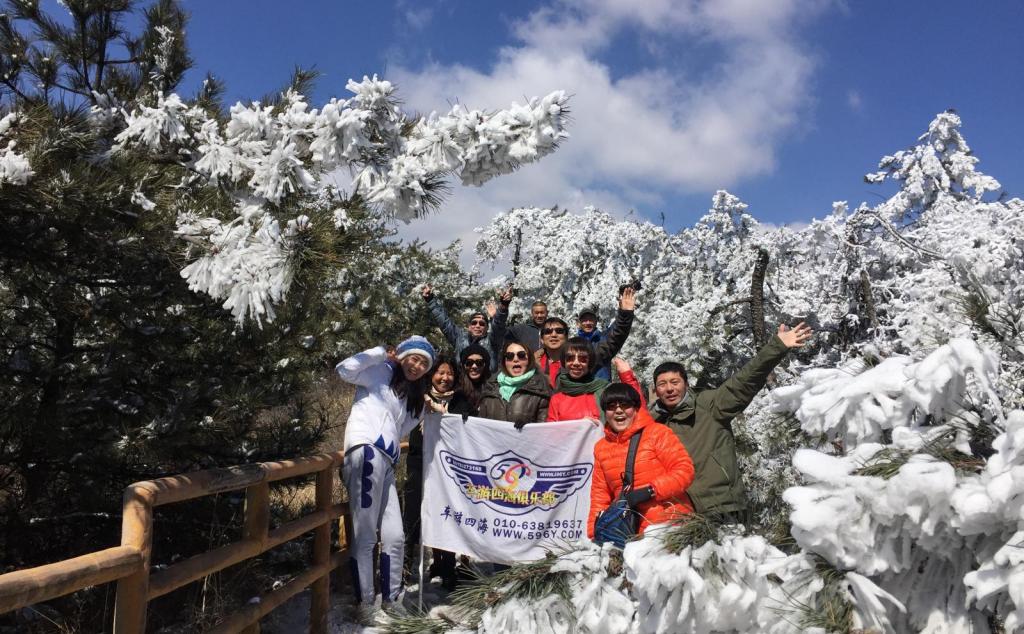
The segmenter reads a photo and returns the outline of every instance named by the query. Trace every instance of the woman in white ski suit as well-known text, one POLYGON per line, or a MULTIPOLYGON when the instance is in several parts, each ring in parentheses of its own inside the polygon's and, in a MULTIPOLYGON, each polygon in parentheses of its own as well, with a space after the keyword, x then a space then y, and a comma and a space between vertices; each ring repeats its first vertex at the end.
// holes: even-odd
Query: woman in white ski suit
POLYGON ((383 345, 361 352, 339 363, 336 369, 342 379, 357 386, 356 395, 346 427, 342 476, 349 494, 349 503, 354 533, 351 547, 350 566, 358 601, 369 607, 375 602, 372 555, 379 530, 381 544, 379 568, 382 600, 389 603, 399 600, 402 590, 404 533, 396 487, 394 469, 400 454, 399 442, 417 423, 424 404, 425 374, 432 365, 436 352, 424 337, 414 336, 400 343, 391 356, 383 345))

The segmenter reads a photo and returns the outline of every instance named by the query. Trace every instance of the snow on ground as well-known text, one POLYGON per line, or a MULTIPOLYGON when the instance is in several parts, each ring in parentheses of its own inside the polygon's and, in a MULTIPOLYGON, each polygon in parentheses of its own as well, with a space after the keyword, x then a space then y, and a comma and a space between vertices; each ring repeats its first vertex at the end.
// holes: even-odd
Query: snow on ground
MULTIPOLYGON (((261 622, 261 631, 265 634, 291 634, 307 631, 309 624, 309 607, 310 595, 308 590, 297 595, 261 622)), ((328 618, 330 634, 382 634, 385 630, 378 626, 369 626, 358 623, 355 618, 356 610, 353 597, 348 590, 347 585, 339 588, 337 584, 333 584, 331 598, 332 608, 328 618)), ((440 587, 440 579, 436 578, 424 587, 423 600, 423 610, 428 611, 445 605, 448 593, 440 587)), ((413 584, 407 587, 405 605, 413 609, 417 609, 419 584, 413 584)))

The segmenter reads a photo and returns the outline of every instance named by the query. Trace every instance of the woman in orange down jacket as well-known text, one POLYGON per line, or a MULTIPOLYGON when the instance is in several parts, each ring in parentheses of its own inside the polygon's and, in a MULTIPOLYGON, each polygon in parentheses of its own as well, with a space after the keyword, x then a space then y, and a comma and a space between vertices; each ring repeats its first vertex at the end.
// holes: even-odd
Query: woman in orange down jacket
POLYGON ((605 422, 605 436, 596 443, 594 450, 595 462, 587 536, 593 540, 596 517, 622 493, 622 478, 631 437, 643 429, 634 464, 634 484, 625 496, 630 506, 642 516, 637 533, 642 534, 648 525, 667 521, 679 515, 692 512, 693 507, 685 491, 695 478, 693 464, 684 446, 667 426, 656 423, 642 405, 640 396, 635 389, 622 383, 614 383, 607 387, 601 397, 601 405, 605 422))

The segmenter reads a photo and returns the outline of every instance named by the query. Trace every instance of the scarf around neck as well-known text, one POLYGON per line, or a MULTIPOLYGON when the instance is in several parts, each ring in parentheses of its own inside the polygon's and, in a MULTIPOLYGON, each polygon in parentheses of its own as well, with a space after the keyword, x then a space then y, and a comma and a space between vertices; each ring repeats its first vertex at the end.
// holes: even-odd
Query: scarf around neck
POLYGON ((567 374, 563 373, 558 376, 557 387, 557 391, 573 396, 577 396, 585 394, 592 394, 599 395, 610 382, 606 379, 595 377, 591 374, 589 380, 581 381, 574 380, 567 374))
POLYGON ((502 371, 498 374, 497 379, 499 386, 499 391, 502 398, 506 402, 510 400, 513 394, 535 374, 536 370, 532 369, 517 377, 513 377, 509 376, 502 371))
POLYGON ((597 409, 602 427, 605 423, 605 413, 601 405, 601 397, 605 389, 610 383, 608 380, 590 375, 590 381, 576 381, 570 378, 567 374, 559 374, 556 391, 564 393, 570 396, 577 396, 589 394, 593 394, 595 400, 597 405, 597 409))
POLYGON ((424 396, 425 402, 432 411, 443 414, 448 413, 448 406, 454 394, 454 390, 442 393, 437 391, 432 387, 424 396))

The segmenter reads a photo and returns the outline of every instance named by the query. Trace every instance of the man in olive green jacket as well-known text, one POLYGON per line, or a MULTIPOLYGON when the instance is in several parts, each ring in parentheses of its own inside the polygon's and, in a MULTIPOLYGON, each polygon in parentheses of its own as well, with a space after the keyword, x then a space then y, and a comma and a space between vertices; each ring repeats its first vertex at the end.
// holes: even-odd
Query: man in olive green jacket
POLYGON ((791 349, 802 346, 813 334, 810 327, 801 322, 792 330, 781 324, 777 334, 743 368, 717 388, 697 392, 688 388, 686 371, 682 365, 674 362, 663 363, 656 368, 653 377, 657 399, 650 406, 650 413, 656 421, 668 425, 685 446, 694 464, 695 479, 687 491, 697 512, 718 514, 732 521, 742 521, 746 507, 745 491, 739 470, 731 421, 742 413, 765 384, 770 373, 791 349))

